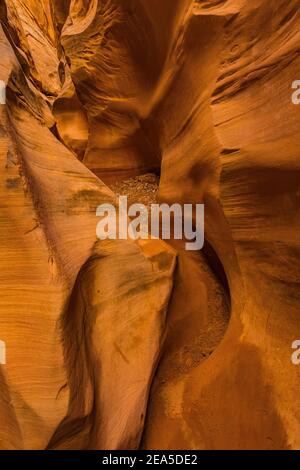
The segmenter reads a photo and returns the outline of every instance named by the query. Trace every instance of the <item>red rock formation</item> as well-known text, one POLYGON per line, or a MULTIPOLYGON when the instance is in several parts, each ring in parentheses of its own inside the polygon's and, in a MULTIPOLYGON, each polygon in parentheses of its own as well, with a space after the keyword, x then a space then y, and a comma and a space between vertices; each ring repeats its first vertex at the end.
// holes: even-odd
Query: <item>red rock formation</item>
MULTIPOLYGON (((1 417, 0 443, 2 449, 85 448, 135 448, 140 442, 151 380, 156 366, 164 333, 166 309, 172 285, 172 273, 174 266, 174 252, 160 240, 141 243, 109 241, 100 243, 96 237, 96 207, 103 202, 115 202, 114 194, 65 148, 52 133, 54 119, 50 111, 52 96, 49 100, 44 83, 36 81, 21 68, 1 28, 1 54, 6 60, 2 62, 0 78, 7 83, 7 105, 1 107, 1 179, 2 183, 1 236, 1 339, 6 343, 7 363, 1 367, 0 413, 1 417)), ((4 26, 10 16, 4 17, 4 26)))
POLYGON ((222 0, 214 1, 180 0, 42 0, 5 0, 1 7, 0 79, 8 83, 7 105, 1 109, 0 141, 3 221, 1 239, 1 339, 7 341, 7 364, 1 367, 0 418, 5 424, 0 430, 0 448, 137 448, 144 428, 143 448, 237 449, 283 449, 300 447, 299 369, 291 361, 291 343, 300 337, 299 308, 299 130, 298 107, 291 103, 292 81, 299 79, 299 0, 222 0), (173 293, 168 311, 175 251, 159 240, 141 244, 126 242, 95 242, 95 206, 114 200, 114 195, 103 183, 151 171, 160 172, 159 200, 167 202, 206 203, 206 246, 203 254, 190 255, 177 244, 178 260, 173 293), (162 357, 153 384, 145 427, 144 423, 149 389, 160 353, 167 311, 168 328, 162 357), (226 333, 221 323, 227 294, 231 317, 226 333), (209 263, 216 276, 205 266, 209 263))

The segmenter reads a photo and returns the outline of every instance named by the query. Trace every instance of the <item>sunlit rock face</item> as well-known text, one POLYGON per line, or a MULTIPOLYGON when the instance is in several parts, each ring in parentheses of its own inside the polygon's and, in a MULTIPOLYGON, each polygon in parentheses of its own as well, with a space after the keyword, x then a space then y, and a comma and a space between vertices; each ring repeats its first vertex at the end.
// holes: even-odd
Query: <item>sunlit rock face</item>
POLYGON ((175 251, 160 240, 139 242, 110 240, 100 242, 96 236, 96 207, 103 203, 115 203, 115 195, 79 161, 76 155, 59 141, 65 136, 58 133, 70 127, 67 112, 76 125, 76 106, 68 108, 71 99, 82 109, 74 93, 64 95, 64 84, 57 74, 49 75, 55 62, 59 68, 57 32, 54 28, 53 10, 46 4, 42 24, 39 15, 35 16, 35 2, 31 11, 21 3, 7 4, 7 11, 2 11, 3 25, 0 31, 1 64, 0 79, 7 83, 7 104, 1 107, 1 132, 0 136, 2 204, 1 209, 1 325, 1 340, 6 344, 6 364, 1 366, 0 427, 0 448, 5 449, 85 448, 137 448, 142 435, 150 386, 157 364, 165 331, 167 307, 172 287, 172 276, 175 265, 175 251), (51 112, 58 100, 66 100, 67 110, 58 106, 51 112), (19 50, 20 43, 26 44, 27 36, 33 39, 25 51, 25 45, 19 50), (47 70, 47 54, 53 53, 47 70), (17 35, 19 43, 12 40, 17 35))
POLYGON ((300 78, 299 40, 300 30, 299 0, 225 0, 213 1, 169 0, 5 0, 0 7, 0 80, 6 83, 6 104, 0 105, 1 250, 0 339, 6 345, 6 363, 0 365, 0 449, 152 449, 291 449, 300 447, 299 368, 291 362, 292 343, 300 338, 299 197, 300 193, 299 120, 300 107, 292 103, 292 82, 300 78), (99 241, 96 237, 96 206, 117 200, 106 184, 149 172, 161 173, 158 198, 161 202, 205 203, 206 246, 202 253, 188 254, 179 243, 118 241, 99 241))

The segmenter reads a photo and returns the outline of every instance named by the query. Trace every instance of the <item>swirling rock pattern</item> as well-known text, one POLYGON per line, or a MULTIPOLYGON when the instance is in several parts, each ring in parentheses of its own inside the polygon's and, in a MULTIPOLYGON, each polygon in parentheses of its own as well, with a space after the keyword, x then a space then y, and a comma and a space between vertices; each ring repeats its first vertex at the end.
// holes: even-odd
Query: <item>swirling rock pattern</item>
POLYGON ((7 83, 7 104, 0 107, 1 205, 1 252, 0 339, 6 342, 8 363, 0 366, 0 449, 122 449, 126 448, 253 449, 295 449, 300 447, 300 425, 299 368, 291 363, 291 344, 300 337, 299 306, 300 213, 299 108, 291 103, 291 83, 299 78, 300 0, 80 0, 5 0, 0 7, 0 79, 7 83), (116 200, 107 183, 149 172, 160 172, 159 201, 206 204, 206 243, 204 254, 189 255, 177 244, 156 240, 140 243, 129 241, 96 241, 96 206, 116 200), (220 325, 224 310, 231 309, 227 329, 220 325))

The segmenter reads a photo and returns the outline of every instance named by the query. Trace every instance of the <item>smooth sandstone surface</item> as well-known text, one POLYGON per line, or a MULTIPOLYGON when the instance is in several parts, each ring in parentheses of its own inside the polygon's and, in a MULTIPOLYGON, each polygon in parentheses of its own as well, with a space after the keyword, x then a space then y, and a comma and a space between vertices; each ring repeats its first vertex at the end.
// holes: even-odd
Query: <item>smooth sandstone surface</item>
POLYGON ((1 415, 0 444, 1 449, 89 448, 136 448, 140 442, 151 380, 158 360, 165 329, 167 306, 172 286, 172 275, 175 264, 175 252, 160 240, 139 244, 132 241, 100 243, 96 236, 96 207, 102 203, 115 202, 115 195, 83 165, 51 132, 53 119, 44 86, 36 87, 24 73, 1 28, 1 54, 6 59, 1 64, 1 77, 7 84, 7 104, 1 108, 1 184, 2 188, 1 219, 1 337, 6 344, 8 362, 1 367, 0 411, 1 415))
POLYGON ((7 363, 0 366, 0 449, 13 449, 119 449, 143 447, 149 449, 300 449, 300 368, 291 363, 292 342, 300 337, 299 197, 300 193, 300 108, 291 103, 292 81, 299 79, 300 0, 89 0, 5 0, 0 7, 0 79, 7 83, 7 105, 0 105, 1 252, 0 339, 6 342, 7 363), (151 171, 160 172, 159 201, 171 203, 206 203, 206 245, 203 253, 189 254, 176 242, 99 241, 96 237, 96 207, 103 202, 115 202, 115 196, 105 184, 151 171))

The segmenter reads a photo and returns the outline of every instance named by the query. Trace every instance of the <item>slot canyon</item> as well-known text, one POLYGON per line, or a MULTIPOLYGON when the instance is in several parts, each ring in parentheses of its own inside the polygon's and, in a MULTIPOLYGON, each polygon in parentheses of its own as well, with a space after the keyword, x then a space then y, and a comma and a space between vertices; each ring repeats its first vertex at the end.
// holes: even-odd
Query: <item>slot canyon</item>
POLYGON ((1 182, 0 225, 0 338, 6 357, 0 367, 0 450, 134 450, 138 449, 239 450, 300 450, 300 368, 291 361, 293 341, 300 340, 300 106, 292 103, 293 82, 300 79, 300 0, 0 0, 0 79, 5 85, 6 102, 0 105, 0 178, 1 182), (97 209, 100 204, 117 205, 118 195, 126 195, 133 204, 205 204, 205 244, 201 251, 187 251, 181 239, 97 239, 97 209))

